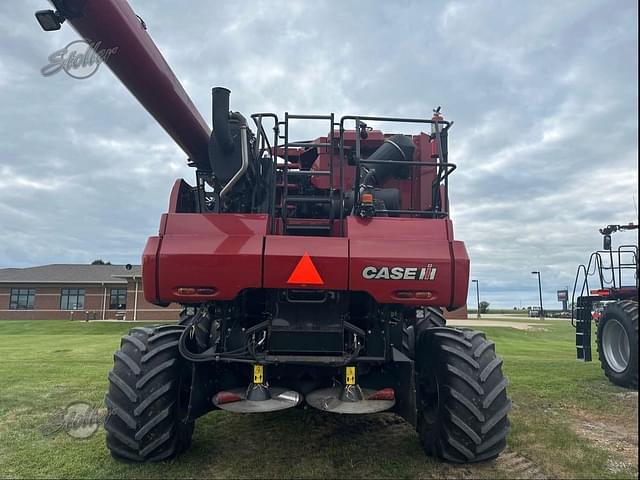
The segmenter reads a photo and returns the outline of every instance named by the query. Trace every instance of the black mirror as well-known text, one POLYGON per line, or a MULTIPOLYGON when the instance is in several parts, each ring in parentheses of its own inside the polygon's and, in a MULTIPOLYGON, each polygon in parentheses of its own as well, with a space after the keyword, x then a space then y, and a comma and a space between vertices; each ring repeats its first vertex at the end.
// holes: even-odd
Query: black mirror
POLYGON ((611 237, 609 234, 605 234, 603 238, 603 249, 606 250, 611 250, 611 237))
POLYGON ((44 31, 53 31, 61 29, 61 25, 64 21, 64 18, 52 10, 40 10, 35 13, 36 18, 38 22, 44 31))
POLYGON ((132 265, 130 264, 126 264, 125 267, 125 269, 129 271, 132 270, 132 265))

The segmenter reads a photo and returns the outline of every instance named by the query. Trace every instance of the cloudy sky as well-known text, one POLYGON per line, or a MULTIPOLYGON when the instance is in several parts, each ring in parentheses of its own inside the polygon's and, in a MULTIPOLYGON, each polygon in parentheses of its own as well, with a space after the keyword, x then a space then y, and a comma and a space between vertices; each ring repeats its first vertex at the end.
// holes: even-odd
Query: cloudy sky
MULTIPOLYGON (((610 223, 627 223, 637 218, 638 166, 638 6, 636 1, 418 1, 414 2, 300 1, 189 2, 131 0, 132 7, 146 22, 148 30, 203 116, 210 122, 210 86, 226 86, 232 90, 232 108, 247 114, 260 111, 426 117, 437 104, 455 124, 450 135, 450 159, 459 165, 451 180, 451 198, 456 236, 465 241, 472 260, 472 277, 480 280, 481 298, 496 306, 511 307, 537 304, 537 279, 529 272, 540 269, 546 306, 556 307, 555 290, 572 285, 576 266, 602 244, 598 228, 610 223)), ((194 179, 182 152, 105 67, 84 81, 60 73, 46 78, 39 74, 50 53, 79 37, 67 23, 59 32, 44 33, 32 13, 49 6, 45 0, 4 0, 0 10, 0 268, 67 262, 87 263, 98 257, 117 263, 137 263, 147 236, 157 231, 159 216, 166 208, 169 191, 175 178, 194 179)), ((636 243, 637 233, 615 235, 614 242, 636 243)))

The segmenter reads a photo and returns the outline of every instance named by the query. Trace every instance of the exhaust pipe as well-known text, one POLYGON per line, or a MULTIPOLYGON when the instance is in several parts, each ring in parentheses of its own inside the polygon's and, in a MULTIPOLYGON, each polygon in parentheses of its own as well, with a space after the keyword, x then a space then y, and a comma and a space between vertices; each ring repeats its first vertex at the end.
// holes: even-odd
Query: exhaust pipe
POLYGON ((212 107, 213 131, 220 148, 223 152, 228 154, 233 150, 234 146, 229 124, 229 102, 230 90, 223 87, 216 87, 212 89, 212 107))

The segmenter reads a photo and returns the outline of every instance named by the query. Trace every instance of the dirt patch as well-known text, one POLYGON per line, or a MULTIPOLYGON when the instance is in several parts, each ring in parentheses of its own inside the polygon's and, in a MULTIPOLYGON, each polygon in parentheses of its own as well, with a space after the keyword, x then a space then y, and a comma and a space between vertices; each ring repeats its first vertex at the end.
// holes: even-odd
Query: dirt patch
POLYGON ((535 463, 518 452, 507 449, 496 459, 497 465, 500 469, 510 473, 514 479, 545 479, 545 476, 535 463))
POLYGON ((638 399, 638 391, 629 391, 625 392, 621 392, 616 394, 616 397, 618 397, 625 401, 634 401, 637 405, 638 399))
MULTIPOLYGON (((574 418, 573 427, 577 434, 605 450, 619 455, 623 460, 609 459, 608 466, 610 473, 620 473, 638 467, 638 414, 637 409, 631 418, 624 418, 608 416, 597 416, 584 412, 572 413, 574 418)), ((634 393, 637 399, 637 392, 624 392, 625 396, 634 393)))
MULTIPOLYGON (((417 443, 418 439, 412 427, 400 417, 392 413, 383 413, 368 415, 333 415, 311 411, 307 411, 303 419, 304 423, 314 431, 319 433, 319 438, 323 441, 344 439, 351 442, 363 437, 383 439, 385 443, 391 443, 398 442, 404 438, 410 438, 417 443)), ((430 470, 421 471, 421 477, 432 479, 458 478, 462 479, 493 478, 497 477, 529 480, 546 478, 541 469, 532 461, 520 453, 507 448, 498 458, 492 461, 471 465, 458 465, 435 460, 430 470)))

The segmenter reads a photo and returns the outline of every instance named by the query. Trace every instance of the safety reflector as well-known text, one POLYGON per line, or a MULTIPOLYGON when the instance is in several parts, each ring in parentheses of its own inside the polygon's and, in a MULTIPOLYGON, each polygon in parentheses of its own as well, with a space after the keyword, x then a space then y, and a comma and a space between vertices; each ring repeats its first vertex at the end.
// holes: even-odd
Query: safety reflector
POLYGON ((289 284, 312 285, 323 285, 324 281, 318 272, 309 255, 306 251, 286 282, 289 284))
POLYGON ((395 391, 391 388, 385 388, 378 391, 368 396, 366 400, 386 400, 388 401, 395 400, 395 391))
POLYGON ((221 391, 215 396, 214 403, 218 405, 240 401, 242 400, 242 397, 234 393, 226 391, 221 391))

